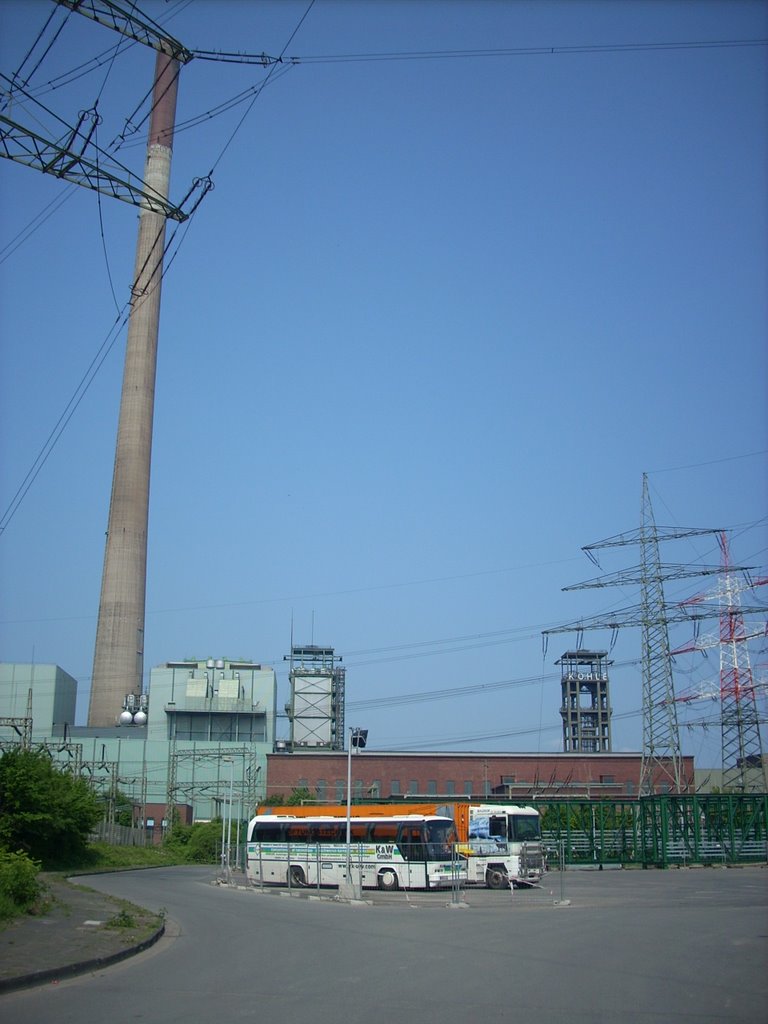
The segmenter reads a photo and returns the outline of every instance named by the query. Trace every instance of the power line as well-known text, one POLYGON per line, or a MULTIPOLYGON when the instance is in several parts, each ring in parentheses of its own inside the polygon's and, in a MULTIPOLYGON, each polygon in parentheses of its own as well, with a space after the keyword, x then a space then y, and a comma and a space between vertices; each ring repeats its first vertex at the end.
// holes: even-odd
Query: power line
POLYGON ((683 470, 703 467, 768 455, 768 449, 726 457, 718 459, 678 466, 666 467, 647 471, 652 474, 658 474, 670 472, 677 472, 683 470))
POLYGON ((768 38, 736 40, 685 41, 669 43, 588 44, 577 46, 539 46, 487 49, 424 51, 399 51, 297 56, 284 59, 285 50, 276 58, 267 55, 206 50, 192 50, 195 59, 268 66, 286 62, 294 65, 305 64, 465 59, 604 53, 754 47, 768 45, 768 38))
MULTIPOLYGON (((43 27, 27 52, 16 71, 11 78, 11 89, 4 99, 3 110, 13 100, 15 85, 25 65, 41 40, 53 19, 57 14, 57 9, 53 7, 43 27)), ((22 83, 23 86, 27 86, 49 52, 73 12, 69 11, 42 55, 22 83)))
MULTIPOLYGON (((520 688, 547 682, 557 682, 560 678, 555 672, 544 675, 538 675, 501 680, 490 683, 479 683, 456 687, 374 698, 347 703, 347 708, 354 710, 369 710, 394 707, 417 703, 430 702, 441 700, 453 699, 471 694, 492 692, 505 689, 520 688)), ((613 669, 639 665, 639 659, 633 659, 614 664, 613 669)))
MULTIPOLYGON (((537 725, 510 731, 481 733, 460 736, 442 737, 392 745, 385 744, 377 746, 377 750, 386 751, 408 751, 421 749, 434 750, 436 745, 451 746, 513 738, 528 735, 534 735, 540 732, 551 732, 560 731, 561 727, 560 722, 552 725, 541 727, 537 725)), ((642 715, 642 708, 613 715, 613 720, 622 720, 636 718, 642 715)))
POLYGON ((253 96, 249 105, 231 133, 209 171, 209 176, 212 177, 214 171, 223 158, 251 111, 262 91, 270 81, 275 69, 306 19, 314 5, 315 0, 311 0, 282 50, 277 62, 271 66, 269 72, 253 96))

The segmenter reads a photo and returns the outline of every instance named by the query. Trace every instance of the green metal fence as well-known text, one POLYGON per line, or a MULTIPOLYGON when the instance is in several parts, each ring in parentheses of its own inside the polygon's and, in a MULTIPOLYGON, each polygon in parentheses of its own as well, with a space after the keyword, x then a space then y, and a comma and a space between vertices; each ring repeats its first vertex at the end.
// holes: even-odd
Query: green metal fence
POLYGON ((665 867, 697 864, 768 863, 768 793, 743 794, 658 795, 633 801, 537 801, 541 813, 543 840, 553 859, 563 853, 567 866, 590 866, 631 865, 665 867))

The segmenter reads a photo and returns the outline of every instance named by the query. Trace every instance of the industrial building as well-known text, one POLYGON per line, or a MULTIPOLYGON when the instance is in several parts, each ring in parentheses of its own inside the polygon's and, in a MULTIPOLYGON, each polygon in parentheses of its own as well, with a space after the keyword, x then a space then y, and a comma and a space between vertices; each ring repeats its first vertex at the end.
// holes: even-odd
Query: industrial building
MULTIPOLYGON (((524 802, 540 798, 633 799, 637 797, 642 757, 641 753, 590 754, 578 753, 383 753, 367 751, 354 753, 351 759, 351 791, 353 799, 376 798, 483 799, 497 796, 524 802)), ((270 754, 267 759, 267 798, 287 798, 294 789, 307 789, 320 800, 332 802, 345 800, 347 765, 347 754, 319 751, 307 753, 296 752, 270 754)), ((694 788, 694 759, 685 755, 683 765, 686 788, 694 788)), ((668 777, 660 770, 656 792, 668 792, 668 777)))
POLYGON ((182 821, 207 820, 223 815, 230 803, 245 814, 264 794, 267 754, 274 749, 277 685, 273 668, 238 659, 176 660, 151 669, 148 694, 127 694, 110 711, 110 726, 75 726, 77 681, 59 666, 47 664, 0 664, 0 750, 20 743, 47 750, 57 762, 91 778, 98 789, 108 794, 125 796, 133 803, 135 823, 159 830, 167 826, 173 806, 182 821))
MULTIPOLYGON (((77 681, 59 666, 48 664, 0 664, 0 751, 19 744, 48 751, 54 760, 88 777, 105 796, 127 797, 133 807, 133 823, 158 839, 171 821, 194 822, 232 815, 246 817, 264 800, 287 800, 295 790, 307 790, 310 799, 342 803, 346 798, 347 769, 351 767, 351 799, 509 799, 517 802, 577 800, 636 801, 644 761, 641 752, 615 752, 610 749, 610 705, 605 652, 575 651, 562 655, 562 708, 564 751, 519 753, 387 752, 355 750, 349 759, 344 744, 344 674, 332 647, 291 647, 290 698, 285 706, 289 738, 277 736, 277 682, 274 668, 249 661, 228 659, 170 661, 151 669, 148 693, 129 693, 109 707, 110 726, 75 726, 77 681)), ((721 784, 720 773, 695 769, 692 756, 682 757, 682 792, 706 792, 721 784)), ((654 793, 670 792, 669 773, 663 764, 654 767, 654 793)))
POLYGON ((285 706, 290 732, 287 744, 288 749, 307 748, 337 750, 344 750, 345 671, 333 648, 312 645, 291 647, 289 676, 290 698, 285 706))

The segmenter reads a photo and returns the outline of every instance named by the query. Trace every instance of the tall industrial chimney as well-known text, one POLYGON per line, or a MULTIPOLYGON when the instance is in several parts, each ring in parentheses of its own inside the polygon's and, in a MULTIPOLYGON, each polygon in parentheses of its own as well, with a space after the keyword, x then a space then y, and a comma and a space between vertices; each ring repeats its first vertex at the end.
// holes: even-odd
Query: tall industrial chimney
MULTIPOLYGON (((143 206, 140 215, 122 391, 89 706, 88 726, 114 726, 126 695, 142 693, 149 490, 157 348, 166 217, 143 206)), ((156 60, 152 110, 144 177, 146 184, 164 198, 168 198, 179 62, 159 51, 156 60)))

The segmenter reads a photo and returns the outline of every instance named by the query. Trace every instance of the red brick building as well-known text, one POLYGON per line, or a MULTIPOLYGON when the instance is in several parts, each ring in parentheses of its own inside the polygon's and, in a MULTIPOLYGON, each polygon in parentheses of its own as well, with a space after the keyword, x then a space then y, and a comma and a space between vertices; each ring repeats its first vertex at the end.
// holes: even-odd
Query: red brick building
MULTIPOLYGON (((568 797, 622 799, 637 798, 642 759, 640 753, 380 753, 363 750, 352 754, 352 799, 413 797, 463 799, 502 796, 517 800, 541 797, 564 799, 568 797)), ((294 789, 307 788, 321 801, 340 802, 346 801, 347 753, 319 751, 311 753, 280 753, 267 756, 266 798, 288 797, 294 789)), ((686 755, 682 760, 686 786, 692 790, 694 782, 694 758, 686 755)), ((653 784, 656 792, 669 791, 669 777, 660 771, 653 784)))

